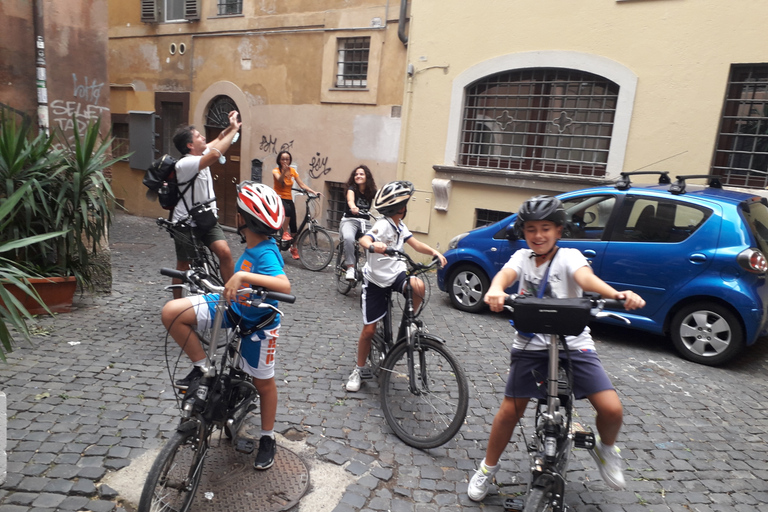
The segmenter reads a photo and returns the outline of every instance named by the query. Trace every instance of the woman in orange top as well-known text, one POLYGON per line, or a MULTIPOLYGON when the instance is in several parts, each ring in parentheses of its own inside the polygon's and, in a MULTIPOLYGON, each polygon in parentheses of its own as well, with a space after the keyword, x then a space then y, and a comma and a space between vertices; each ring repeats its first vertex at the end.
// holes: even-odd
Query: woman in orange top
MULTIPOLYGON (((295 179, 299 187, 315 195, 320 195, 320 193, 316 192, 305 185, 295 169, 291 167, 292 159, 292 155, 287 151, 280 151, 276 157, 277 167, 273 171, 274 189, 281 198, 285 209, 285 220, 283 226, 283 240, 292 240, 297 233, 296 213, 291 191, 295 179)), ((298 251, 294 245, 291 245, 290 250, 293 259, 299 259, 298 251)))

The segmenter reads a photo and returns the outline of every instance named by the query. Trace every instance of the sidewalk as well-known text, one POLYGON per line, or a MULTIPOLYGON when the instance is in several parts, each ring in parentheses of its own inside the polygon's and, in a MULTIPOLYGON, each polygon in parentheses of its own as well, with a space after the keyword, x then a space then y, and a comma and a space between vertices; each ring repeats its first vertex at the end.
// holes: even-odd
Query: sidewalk
MULTIPOLYGON (((110 295, 76 297, 76 311, 37 323, 33 348, 23 342, 0 367, 0 388, 7 396, 8 430, 8 476, 0 491, 0 512, 71 510, 129 510, 132 506, 100 480, 163 444, 178 422, 166 371, 160 309, 170 295, 162 289, 166 282, 157 269, 175 264, 171 240, 148 219, 118 214, 112 232, 113 291, 110 295)), ((277 353, 279 404, 276 431, 307 449, 301 453, 310 467, 310 487, 314 486, 312 463, 330 463, 347 475, 335 485, 321 484, 333 499, 313 505, 318 512, 387 511, 408 512, 501 511, 504 496, 524 489, 516 480, 528 466, 517 432, 505 454, 498 477, 503 495, 490 495, 481 506, 466 499, 467 477, 482 458, 492 419, 503 393, 508 358, 509 324, 503 315, 469 315, 455 311, 435 285, 423 320, 433 333, 446 339, 463 364, 470 380, 470 411, 459 436, 442 447, 425 452, 407 447, 389 431, 380 409, 375 383, 349 394, 343 387, 354 363, 356 341, 360 331, 359 288, 345 297, 335 291, 330 269, 315 274, 288 257, 285 267, 298 302, 287 306, 277 353)), ((590 457, 580 449, 573 453, 565 500, 576 512, 768 511, 768 344, 765 340, 727 368, 714 369, 682 361, 662 339, 625 330, 598 329, 598 351, 625 404, 625 424, 619 444, 627 464, 627 490, 614 492, 602 482, 590 457)), ((585 401, 577 406, 580 421, 593 425, 593 413, 585 401)), ((229 243, 237 257, 243 249, 234 234, 229 243)))

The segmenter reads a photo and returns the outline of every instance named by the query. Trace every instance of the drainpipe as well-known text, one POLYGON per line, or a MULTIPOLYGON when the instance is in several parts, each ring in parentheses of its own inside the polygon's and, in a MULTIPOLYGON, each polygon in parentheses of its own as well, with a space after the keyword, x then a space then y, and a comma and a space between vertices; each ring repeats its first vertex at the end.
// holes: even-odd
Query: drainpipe
POLYGON ((34 0, 33 7, 36 65, 36 80, 38 125, 40 132, 50 135, 46 71, 44 32, 44 17, 43 0, 34 0))
POLYGON ((405 33, 405 28, 407 9, 407 0, 400 0, 400 10, 398 24, 398 36, 401 42, 406 46, 408 42, 408 37, 405 33))

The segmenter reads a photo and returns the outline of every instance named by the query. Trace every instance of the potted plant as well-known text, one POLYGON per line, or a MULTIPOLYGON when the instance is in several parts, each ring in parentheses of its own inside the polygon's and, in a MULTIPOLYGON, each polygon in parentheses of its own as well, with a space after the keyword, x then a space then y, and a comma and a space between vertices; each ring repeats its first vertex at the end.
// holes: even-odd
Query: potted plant
MULTIPOLYGON (((0 275, 5 288, 17 288, 16 300, 9 304, 9 293, 3 293, 4 310, 0 310, 4 321, 14 317, 8 308, 16 308, 23 319, 29 313, 19 295, 23 298, 30 295, 30 278, 41 277, 47 282, 54 278, 76 283, 83 289, 92 289, 96 276, 104 270, 98 254, 107 236, 115 196, 103 172, 117 160, 110 157, 111 138, 103 141, 100 136, 100 121, 90 123, 81 130, 75 127, 72 145, 54 146, 54 135, 33 135, 31 123, 20 123, 4 116, 0 118, 0 206, 4 212, 0 234, 0 245, 3 249, 3 267, 6 272, 21 272, 26 279, 22 288, 6 275, 0 275)), ((79 126, 73 118, 73 126, 79 126)))

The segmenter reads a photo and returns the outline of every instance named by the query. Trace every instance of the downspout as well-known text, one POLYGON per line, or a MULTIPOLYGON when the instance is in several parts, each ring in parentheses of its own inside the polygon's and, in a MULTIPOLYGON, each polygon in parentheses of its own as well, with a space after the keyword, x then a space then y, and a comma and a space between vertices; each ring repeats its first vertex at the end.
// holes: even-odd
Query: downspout
POLYGON ((43 0, 33 0, 33 7, 34 26, 35 44, 36 66, 36 79, 38 126, 41 133, 45 133, 46 137, 50 135, 49 117, 47 87, 44 33, 44 17, 43 0))
POLYGON ((398 36, 401 42, 406 46, 408 42, 408 37, 405 33, 405 28, 407 9, 407 0, 400 0, 400 10, 398 24, 398 36))

